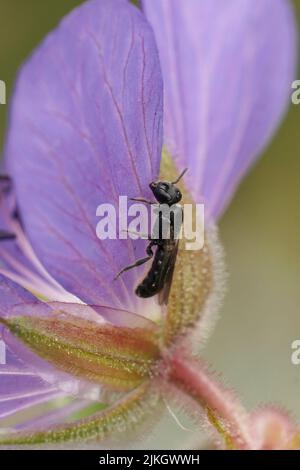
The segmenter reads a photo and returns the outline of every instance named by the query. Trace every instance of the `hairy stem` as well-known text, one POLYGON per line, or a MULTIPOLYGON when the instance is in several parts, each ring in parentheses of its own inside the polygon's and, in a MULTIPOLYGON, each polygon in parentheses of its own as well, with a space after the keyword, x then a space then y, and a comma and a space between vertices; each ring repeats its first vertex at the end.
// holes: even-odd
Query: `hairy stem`
POLYGON ((5 436, 0 436, 0 445, 20 445, 27 444, 31 445, 42 444, 55 444, 80 441, 84 442, 93 441, 101 442, 110 437, 125 435, 134 429, 153 414, 159 403, 159 395, 152 390, 149 382, 146 382, 126 395, 113 405, 86 418, 74 422, 35 431, 13 432, 5 436))
POLYGON ((205 410, 207 420, 221 439, 227 449, 255 449, 255 444, 250 432, 249 418, 247 413, 230 391, 224 389, 207 370, 199 360, 177 354, 172 358, 171 370, 169 380, 174 385, 186 394, 196 402, 205 410))

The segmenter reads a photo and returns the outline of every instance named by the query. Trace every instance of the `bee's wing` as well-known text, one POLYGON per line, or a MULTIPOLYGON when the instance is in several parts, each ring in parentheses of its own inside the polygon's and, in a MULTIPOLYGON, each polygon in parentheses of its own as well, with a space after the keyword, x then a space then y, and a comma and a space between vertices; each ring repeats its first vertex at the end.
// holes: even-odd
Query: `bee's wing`
POLYGON ((176 261, 178 250, 178 240, 176 244, 174 247, 173 251, 171 251, 167 261, 166 259, 166 268, 164 274, 165 279, 163 288, 158 294, 158 300, 160 305, 167 305, 171 287, 174 269, 176 261))

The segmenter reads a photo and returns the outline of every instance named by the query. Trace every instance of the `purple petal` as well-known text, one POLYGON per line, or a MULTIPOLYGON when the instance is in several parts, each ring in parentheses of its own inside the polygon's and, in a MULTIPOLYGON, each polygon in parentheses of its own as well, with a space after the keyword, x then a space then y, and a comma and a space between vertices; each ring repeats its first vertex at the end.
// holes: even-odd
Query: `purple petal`
POLYGON ((0 246, 0 274, 12 280, 26 289, 37 293, 47 299, 74 302, 76 298, 64 290, 48 273, 38 259, 33 250, 22 228, 21 223, 17 217, 13 217, 12 214, 15 210, 15 205, 11 206, 7 197, 0 201, 0 227, 4 228, 9 232, 15 234, 16 239, 8 241, 1 241, 0 246))
MULTIPOLYGON (((50 302, 48 304, 53 310, 56 315, 58 311, 64 313, 82 318, 97 323, 109 323, 115 326, 133 328, 143 328, 154 331, 155 329, 158 333, 158 327, 156 323, 142 315, 139 315, 125 310, 121 310, 109 307, 96 305, 87 305, 78 303, 50 302)), ((32 312, 32 306, 30 306, 28 310, 32 312)), ((19 314, 21 314, 20 310, 19 314)))
POLYGON ((141 274, 141 270, 133 270, 114 283, 113 278, 119 270, 144 254, 145 242, 111 240, 101 241, 96 237, 96 226, 100 219, 96 217, 96 209, 100 203, 113 203, 118 209, 118 195, 150 197, 148 183, 158 175, 161 155, 162 111, 162 84, 158 56, 152 32, 141 12, 124 0, 94 0, 86 2, 71 13, 45 41, 22 69, 17 84, 12 108, 10 129, 6 149, 7 164, 14 179, 18 201, 26 230, 38 255, 51 274, 68 290, 87 302, 137 310, 132 292, 134 285, 141 274))
POLYGON ((296 46, 295 24, 290 2, 285 0, 226 0, 143 0, 145 12, 155 32, 162 64, 165 93, 165 145, 177 160, 179 168, 190 167, 187 179, 197 201, 205 200, 207 212, 215 218, 221 214, 230 200, 237 185, 255 159, 261 152, 275 130, 286 107, 295 70, 296 46))
POLYGON ((14 234, 15 239, 11 240, 1 240, 0 247, 0 274, 14 281, 26 289, 38 293, 46 298, 58 300, 72 301, 71 296, 60 286, 55 281, 46 271, 37 258, 22 228, 22 223, 19 219, 13 188, 9 186, 5 178, 0 177, 0 230, 3 229, 7 232, 14 234), (5 182, 9 190, 5 192, 5 182))
MULTIPOLYGON (((65 393, 75 396, 80 396, 84 398, 98 400, 102 391, 100 387, 72 376, 59 370, 44 360, 40 358, 27 347, 12 335, 7 329, 2 327, 2 335, 0 336, 6 345, 7 349, 12 352, 17 359, 17 365, 10 361, 1 368, 3 377, 5 371, 10 375, 14 385, 14 377, 20 377, 19 372, 23 370, 34 374, 38 381, 40 394, 34 393, 35 381, 32 382, 34 395, 27 397, 30 398, 39 399, 40 395, 44 394, 44 387, 52 393, 65 393)), ((53 308, 49 305, 36 299, 35 297, 11 281, 0 275, 0 317, 5 318, 12 315, 41 316, 49 315, 53 314, 53 308)), ((19 385, 10 387, 7 381, 2 385, 8 388, 0 390, 0 404, 2 392, 6 402, 16 400, 17 405, 23 392, 19 385)), ((26 377, 22 379, 22 383, 29 386, 31 380, 26 377)), ((25 401, 24 406, 30 406, 31 401, 25 401)))
POLYGON ((0 275, 0 317, 6 317, 10 315, 15 307, 19 305, 22 306, 27 303, 35 305, 39 305, 43 306, 43 310, 47 308, 46 304, 42 303, 31 294, 11 281, 0 275))
POLYGON ((6 364, 0 365, 0 419, 2 419, 34 405, 46 401, 55 396, 61 396, 62 392, 57 388, 41 379, 41 377, 27 365, 18 359, 11 351, 7 349, 6 354, 6 364))
POLYGON ((50 387, 46 387, 28 392, 21 391, 15 394, 9 394, 4 396, 0 396, 0 418, 2 419, 7 418, 17 413, 41 404, 46 403, 53 399, 66 396, 60 391, 54 387, 50 387))

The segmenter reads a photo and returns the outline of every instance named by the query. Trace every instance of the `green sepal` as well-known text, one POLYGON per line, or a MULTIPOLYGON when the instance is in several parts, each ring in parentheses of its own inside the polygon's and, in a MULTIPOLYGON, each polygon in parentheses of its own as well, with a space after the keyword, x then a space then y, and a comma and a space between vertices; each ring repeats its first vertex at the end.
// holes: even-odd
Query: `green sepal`
POLYGON ((19 316, 1 320, 10 331, 14 335, 42 358, 53 364, 59 369, 81 378, 104 385, 113 390, 120 391, 130 390, 140 384, 152 375, 152 370, 159 356, 159 351, 154 333, 144 328, 127 328, 108 325, 103 325, 64 314, 64 316, 42 317, 19 316))

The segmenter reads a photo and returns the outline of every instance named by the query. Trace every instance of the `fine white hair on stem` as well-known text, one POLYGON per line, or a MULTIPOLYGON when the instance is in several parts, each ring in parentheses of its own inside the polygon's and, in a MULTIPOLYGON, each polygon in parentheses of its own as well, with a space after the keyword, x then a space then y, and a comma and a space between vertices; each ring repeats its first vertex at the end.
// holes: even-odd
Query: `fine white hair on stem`
POLYGON ((177 425, 184 431, 191 432, 193 432, 193 430, 186 427, 182 424, 177 416, 170 406, 165 398, 163 400, 166 407, 169 413, 174 420, 177 425))

